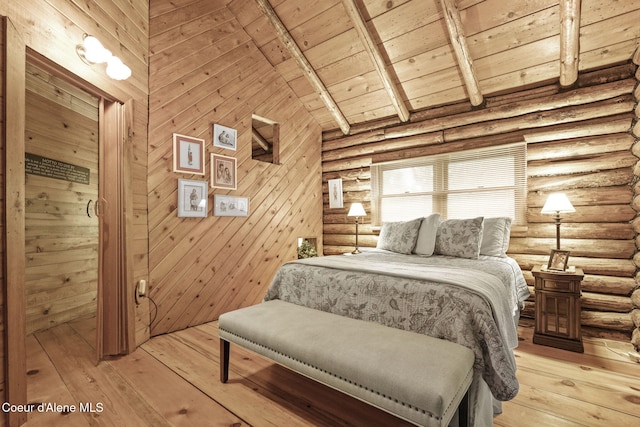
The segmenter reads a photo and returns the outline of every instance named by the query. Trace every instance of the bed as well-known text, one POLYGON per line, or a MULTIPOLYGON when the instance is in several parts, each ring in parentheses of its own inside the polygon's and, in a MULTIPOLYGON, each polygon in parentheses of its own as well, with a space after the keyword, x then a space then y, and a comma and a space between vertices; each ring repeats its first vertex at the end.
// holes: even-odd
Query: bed
POLYGON ((444 220, 435 214, 424 218, 382 225, 377 247, 352 256, 337 255, 303 259, 284 264, 276 274, 265 296, 265 300, 279 299, 303 306, 448 340, 469 347, 474 353, 474 380, 471 387, 471 409, 473 425, 492 425, 492 416, 501 409, 499 402, 513 399, 519 390, 513 349, 517 346, 517 323, 523 303, 530 295, 518 263, 506 255, 511 222, 509 218, 478 218, 444 220))

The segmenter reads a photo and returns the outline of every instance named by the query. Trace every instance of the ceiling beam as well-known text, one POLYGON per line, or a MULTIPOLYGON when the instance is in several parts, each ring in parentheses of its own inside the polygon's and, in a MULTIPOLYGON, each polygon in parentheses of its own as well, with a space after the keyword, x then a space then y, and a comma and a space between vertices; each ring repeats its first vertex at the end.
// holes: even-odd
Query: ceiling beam
POLYGON ((269 0, 256 0, 258 7, 267 18, 279 38, 298 65, 303 71, 308 80, 324 103, 344 134, 348 136, 350 129, 350 125, 338 107, 336 103, 322 82, 317 74, 300 49, 268 1, 269 0))
POLYGON ((474 106, 482 105, 483 99, 475 73, 472 59, 470 55, 464 34, 461 20, 459 12, 455 5, 453 0, 441 0, 441 4, 443 8, 445 20, 450 37, 451 42, 464 80, 471 104, 474 106))
POLYGON ((400 91, 395 83, 389 70, 386 64, 381 51, 369 32, 364 18, 359 7, 354 0, 343 0, 343 4, 358 33, 367 53, 374 64, 385 89, 401 121, 404 122, 408 121, 410 114, 402 99, 400 91))
POLYGON ((560 0, 560 17, 561 21, 560 30, 560 84, 563 86, 568 86, 573 84, 577 80, 579 63, 579 43, 581 0, 560 0))
POLYGON ((270 145, 268 141, 253 127, 252 128, 252 140, 256 142, 264 151, 269 152, 270 150, 270 145))

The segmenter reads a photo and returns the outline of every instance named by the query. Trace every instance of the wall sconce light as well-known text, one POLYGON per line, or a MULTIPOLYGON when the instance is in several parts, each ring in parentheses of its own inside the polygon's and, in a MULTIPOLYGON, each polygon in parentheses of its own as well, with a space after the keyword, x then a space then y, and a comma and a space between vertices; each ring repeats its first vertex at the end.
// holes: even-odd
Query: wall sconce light
POLYGON ((355 243, 355 248, 352 254, 356 254, 360 253, 358 246, 358 218, 366 216, 366 213, 362 204, 360 203, 352 203, 349 211, 347 216, 351 217, 355 217, 356 231, 355 238, 356 236, 355 243))
POLYGON ((111 51, 105 48, 99 40, 93 36, 86 34, 83 37, 83 43, 76 46, 76 51, 78 55, 83 61, 89 65, 107 63, 106 72, 109 77, 116 80, 125 80, 131 76, 131 69, 127 66, 117 57, 112 55, 111 51))
POLYGON ((112 56, 107 62, 106 72, 109 77, 116 80, 124 80, 128 79, 131 75, 131 69, 122 62, 118 57, 112 56))
POLYGON ((109 50, 105 48, 99 40, 93 36, 85 34, 83 38, 83 43, 76 46, 76 51, 78 55, 83 61, 89 65, 92 65, 106 62, 113 55, 109 50))
POLYGON ((541 213, 546 214, 555 214, 556 232, 556 249, 560 250, 560 226, 561 220, 560 213, 568 213, 575 212, 575 209, 564 193, 551 193, 548 197, 542 209, 541 213))

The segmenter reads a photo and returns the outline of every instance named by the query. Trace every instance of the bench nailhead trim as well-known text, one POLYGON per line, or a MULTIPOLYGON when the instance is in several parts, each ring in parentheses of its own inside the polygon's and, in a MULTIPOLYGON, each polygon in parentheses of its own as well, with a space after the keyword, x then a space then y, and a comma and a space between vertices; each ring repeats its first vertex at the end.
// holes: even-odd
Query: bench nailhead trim
POLYGON ((370 392, 374 393, 388 400, 390 400, 397 404, 399 404, 424 415, 427 415, 440 421, 441 417, 438 417, 424 409, 415 407, 412 405, 387 396, 379 391, 372 390, 360 384, 352 382, 351 380, 346 380, 342 377, 302 361, 298 360, 283 353, 275 350, 269 347, 249 339, 243 337, 227 330, 221 329, 223 331, 228 334, 236 337, 242 341, 245 341, 274 353, 303 365, 307 366, 334 377, 342 381, 344 381, 370 392))

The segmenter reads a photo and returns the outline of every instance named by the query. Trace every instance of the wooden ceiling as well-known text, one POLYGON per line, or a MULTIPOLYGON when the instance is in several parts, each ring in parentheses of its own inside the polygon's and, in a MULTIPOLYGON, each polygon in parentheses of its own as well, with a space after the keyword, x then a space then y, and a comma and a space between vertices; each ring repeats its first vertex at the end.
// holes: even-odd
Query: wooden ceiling
POLYGON ((325 131, 337 129, 348 135, 353 126, 379 119, 401 122, 408 121, 414 112, 441 105, 467 101, 474 106, 481 106, 486 96, 555 80, 569 88, 576 80, 578 71, 595 69, 632 60, 640 39, 640 0, 312 0, 230 0, 229 7, 266 57, 288 83, 325 131))

